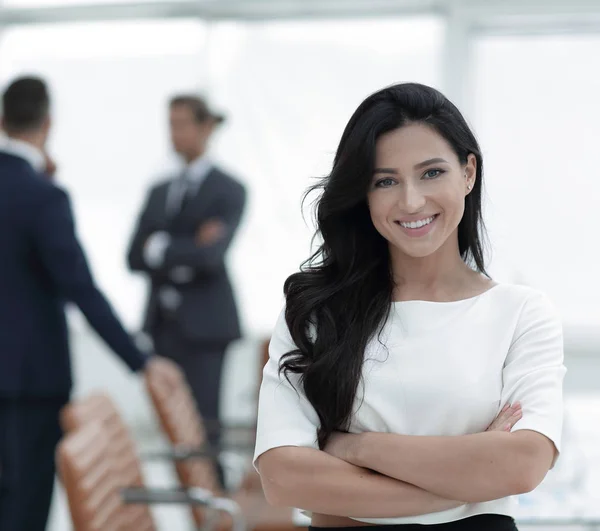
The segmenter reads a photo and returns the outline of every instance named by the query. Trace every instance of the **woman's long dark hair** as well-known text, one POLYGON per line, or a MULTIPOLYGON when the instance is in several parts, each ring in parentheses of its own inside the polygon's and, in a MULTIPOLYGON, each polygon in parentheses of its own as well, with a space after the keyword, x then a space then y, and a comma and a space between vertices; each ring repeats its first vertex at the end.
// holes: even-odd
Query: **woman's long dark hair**
POLYGON ((348 430, 357 389, 361 378, 364 354, 367 344, 380 331, 388 316, 394 287, 387 241, 377 232, 372 223, 367 204, 367 192, 374 168, 376 142, 381 135, 411 123, 423 123, 430 126, 449 142, 461 163, 466 164, 468 155, 473 154, 477 160, 477 172, 473 190, 466 196, 464 215, 458 227, 458 244, 462 258, 480 272, 485 272, 482 240, 483 226, 481 213, 482 159, 477 141, 458 109, 437 90, 420 84, 407 83, 388 87, 368 97, 356 110, 345 129, 335 156, 331 174, 309 190, 322 190, 316 209, 317 234, 323 239, 320 248, 301 266, 301 271, 290 276, 284 286, 286 301, 285 319, 297 349, 284 355, 280 365, 280 372, 298 374, 306 396, 316 411, 320 420, 318 443, 322 449, 334 430, 348 430))

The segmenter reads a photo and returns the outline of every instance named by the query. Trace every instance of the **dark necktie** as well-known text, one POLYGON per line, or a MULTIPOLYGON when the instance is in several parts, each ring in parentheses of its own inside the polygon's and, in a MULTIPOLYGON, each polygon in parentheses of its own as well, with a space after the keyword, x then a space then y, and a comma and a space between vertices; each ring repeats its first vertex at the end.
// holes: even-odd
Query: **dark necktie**
POLYGON ((173 182, 172 199, 169 206, 170 208, 170 217, 175 217, 183 210, 189 199, 189 181, 185 171, 173 182))

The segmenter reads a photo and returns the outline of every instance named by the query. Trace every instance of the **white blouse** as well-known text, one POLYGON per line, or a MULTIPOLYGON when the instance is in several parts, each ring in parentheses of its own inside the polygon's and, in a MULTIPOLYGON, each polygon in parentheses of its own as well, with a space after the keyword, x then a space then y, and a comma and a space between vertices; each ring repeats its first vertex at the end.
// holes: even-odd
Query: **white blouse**
MULTIPOLYGON (((405 301, 394 303, 389 319, 379 338, 370 342, 366 349, 362 382, 359 386, 350 428, 351 433, 380 432, 412 435, 447 436, 483 432, 506 403, 522 402, 523 417, 511 430, 534 430, 548 437, 560 452, 563 410, 562 385, 564 377, 562 327, 558 314, 547 298, 538 291, 523 286, 499 284, 479 296, 454 302, 405 301)), ((264 369, 260 392, 255 460, 267 450, 282 446, 318 447, 316 440, 318 417, 298 383, 298 376, 290 374, 293 386, 277 373, 281 356, 295 349, 282 311, 274 330, 269 349, 270 358, 264 369)), ((513 516, 514 500, 510 497, 488 502, 467 504, 455 509, 417 516, 392 518, 354 518, 360 521, 379 524, 419 523, 432 524, 448 522, 479 514, 490 513, 513 516)))

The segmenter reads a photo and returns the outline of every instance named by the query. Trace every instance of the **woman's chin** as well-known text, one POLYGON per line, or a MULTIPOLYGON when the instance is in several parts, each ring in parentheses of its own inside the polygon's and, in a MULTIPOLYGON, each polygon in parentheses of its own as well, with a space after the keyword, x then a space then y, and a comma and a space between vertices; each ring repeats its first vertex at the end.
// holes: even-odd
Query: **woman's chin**
POLYGON ((441 245, 437 242, 424 242, 411 242, 408 244, 405 242, 390 242, 390 249, 392 256, 402 256, 415 259, 425 258, 434 254, 438 250, 441 245))

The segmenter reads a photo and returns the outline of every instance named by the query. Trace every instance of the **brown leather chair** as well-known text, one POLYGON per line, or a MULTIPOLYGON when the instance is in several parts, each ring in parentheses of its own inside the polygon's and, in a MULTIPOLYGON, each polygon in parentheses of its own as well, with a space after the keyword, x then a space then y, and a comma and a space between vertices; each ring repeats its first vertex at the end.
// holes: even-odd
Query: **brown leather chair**
MULTIPOLYGON (((65 433, 72 432, 92 423, 99 422, 110 442, 109 452, 119 472, 119 484, 124 487, 140 487, 144 486, 143 472, 135 443, 114 402, 108 395, 102 392, 96 392, 84 398, 72 401, 63 407, 60 414, 61 427, 65 433)), ((198 526, 205 525, 207 515, 205 506, 193 506, 194 519, 198 526)), ((197 460, 193 465, 194 470, 202 466, 202 460, 197 460)), ((205 481, 206 488, 209 488, 210 483, 205 481)), ((167 454, 162 457, 169 458, 167 454)), ((209 492, 215 492, 212 488, 209 492)))
MULTIPOLYGON (((179 449, 183 453, 196 450, 208 450, 206 433, 195 405, 191 391, 181 372, 176 385, 171 386, 162 379, 156 378, 151 374, 146 375, 146 384, 153 404, 164 432, 175 449, 179 449)), ((220 490, 217 472, 210 455, 206 458, 179 460, 175 461, 175 469, 183 487, 199 486, 215 492, 220 490)))
MULTIPOLYGON (((175 448, 194 448, 207 449, 206 435, 201 418, 196 408, 193 396, 183 376, 175 383, 158 379, 149 374, 146 378, 146 385, 164 431, 175 448)), ((293 512, 292 508, 271 507, 267 502, 261 489, 242 489, 234 493, 230 494, 230 498, 240 507, 248 529, 255 531, 298 531, 292 519, 293 512)), ((187 460, 176 462, 176 471, 183 488, 197 487, 208 489, 221 495, 217 481, 216 468, 213 459, 187 460)), ((220 529, 227 529, 228 523, 223 521, 220 529)), ((196 515, 198 511, 194 511, 194 519, 198 522, 196 515)), ((252 470, 253 476, 257 474, 252 470)))
POLYGON ((75 531, 150 531, 155 529, 147 504, 182 504, 199 509, 198 514, 205 529, 213 529, 221 519, 221 514, 226 514, 231 528, 237 531, 243 531, 246 527, 238 506, 230 500, 217 497, 208 489, 149 489, 144 485, 141 474, 141 466, 128 431, 112 402, 106 395, 98 394, 83 400, 69 404, 62 413, 62 424, 70 431, 62 440, 57 450, 57 463, 60 477, 66 490, 75 531), (95 415, 95 419, 87 415, 95 415))
POLYGON ((60 413, 60 421, 63 432, 67 433, 75 431, 92 422, 100 422, 108 438, 111 442, 109 450, 113 457, 118 468, 122 471, 120 479, 121 485, 134 486, 142 486, 144 482, 141 466, 134 441, 116 406, 110 397, 102 392, 97 392, 80 399, 75 399, 64 406, 60 413))
POLYGON ((101 422, 92 422, 82 428, 66 435, 61 441, 57 449, 57 464, 62 483, 66 492, 74 530, 79 531, 155 531, 155 526, 148 507, 143 505, 123 505, 118 488, 125 485, 121 478, 134 475, 138 472, 130 464, 125 469, 119 468, 113 461, 114 453, 111 449, 111 441, 107 432, 101 422))

